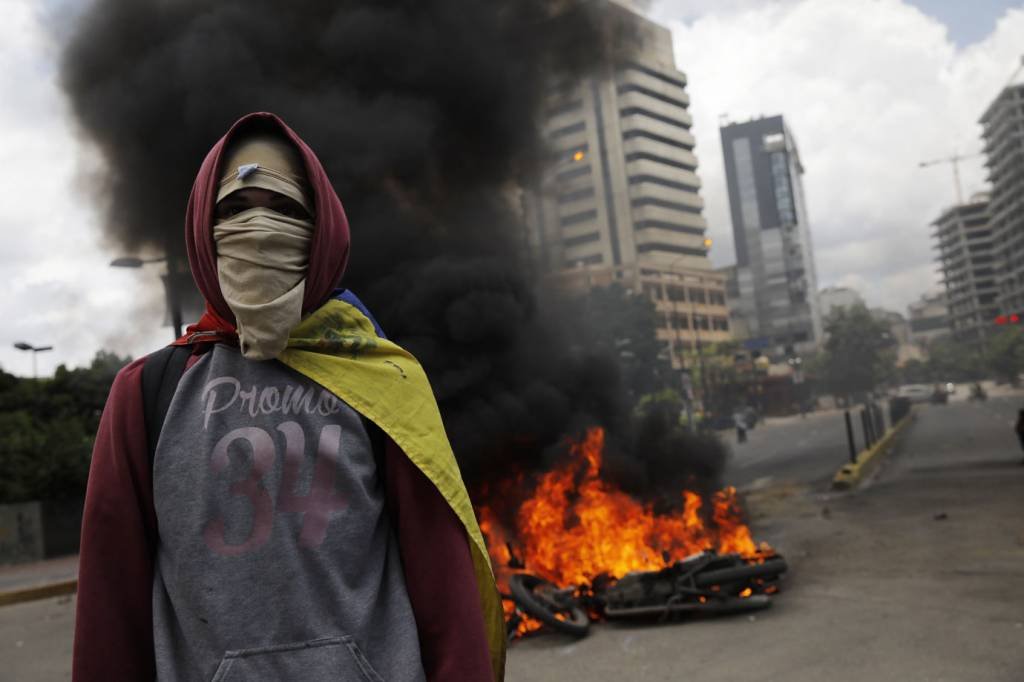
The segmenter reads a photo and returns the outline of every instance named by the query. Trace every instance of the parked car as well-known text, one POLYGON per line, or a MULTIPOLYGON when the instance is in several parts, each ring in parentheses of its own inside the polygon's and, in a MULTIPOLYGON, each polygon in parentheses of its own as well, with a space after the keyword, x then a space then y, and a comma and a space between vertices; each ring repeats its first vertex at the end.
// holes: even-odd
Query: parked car
POLYGON ((932 399, 933 393, 933 388, 927 385, 921 384, 912 384, 901 386, 897 392, 897 396, 907 398, 913 403, 921 403, 928 402, 932 399))

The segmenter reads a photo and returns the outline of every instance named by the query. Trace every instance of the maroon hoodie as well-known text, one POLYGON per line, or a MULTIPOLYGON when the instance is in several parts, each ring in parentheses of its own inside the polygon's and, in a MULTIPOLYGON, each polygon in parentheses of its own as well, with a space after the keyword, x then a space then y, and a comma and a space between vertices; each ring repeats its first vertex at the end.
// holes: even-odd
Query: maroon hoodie
MULTIPOLYGON (((155 680, 154 627, 154 595, 155 565, 161 540, 154 503, 154 485, 143 415, 141 377, 144 358, 124 367, 112 386, 94 446, 83 519, 73 665, 74 681, 155 680)), ((392 527, 397 538, 404 580, 415 621, 423 667, 429 681, 471 682, 493 680, 479 599, 468 542, 462 525, 438 491, 390 439, 385 446, 385 495, 392 527)), ((207 302, 207 313, 197 329, 216 332, 201 338, 231 339, 233 317, 219 289, 212 226, 222 152, 227 141, 242 127, 267 125, 285 134, 300 150, 315 197, 316 227, 311 246, 303 313, 315 310, 327 300, 343 274, 349 253, 349 230, 342 206, 315 154, 277 117, 266 112, 245 116, 212 148, 202 165, 190 197, 186 222, 187 250, 196 282, 207 302)), ((210 350, 210 343, 196 346, 196 357, 210 350)))

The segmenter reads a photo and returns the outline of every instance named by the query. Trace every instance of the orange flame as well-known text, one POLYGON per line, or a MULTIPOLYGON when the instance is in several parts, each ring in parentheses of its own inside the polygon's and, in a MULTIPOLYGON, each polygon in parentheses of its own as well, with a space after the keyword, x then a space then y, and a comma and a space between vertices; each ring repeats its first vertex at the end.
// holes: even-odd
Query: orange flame
MULTIPOLYGON (((696 492, 682 491, 682 512, 670 515, 660 514, 600 478, 605 432, 600 428, 590 428, 582 442, 571 445, 569 462, 540 476, 532 496, 521 505, 515 518, 514 547, 527 570, 561 586, 588 584, 603 573, 617 579, 632 571, 660 570, 692 554, 707 550, 738 554, 750 558, 761 558, 772 553, 770 546, 755 544, 745 523, 735 489, 730 487, 713 494, 709 523, 701 512, 705 502, 696 492)), ((507 541, 510 537, 489 506, 479 508, 480 527, 486 537, 501 590, 506 593, 512 555, 507 541)))

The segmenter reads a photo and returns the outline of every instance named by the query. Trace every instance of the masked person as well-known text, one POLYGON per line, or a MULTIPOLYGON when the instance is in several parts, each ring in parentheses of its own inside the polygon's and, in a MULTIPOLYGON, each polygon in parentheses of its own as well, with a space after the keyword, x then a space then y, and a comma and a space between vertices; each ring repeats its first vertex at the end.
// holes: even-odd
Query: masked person
POLYGON ((276 115, 261 113, 243 117, 209 152, 194 183, 186 218, 187 250, 196 284, 208 303, 204 317, 176 342, 187 360, 158 433, 147 433, 142 359, 124 367, 113 384, 96 438, 83 517, 73 668, 75 682, 146 680, 328 680, 449 681, 501 680, 504 662, 504 622, 485 548, 426 377, 413 357, 385 338, 365 308, 349 293, 337 290, 349 254, 349 230, 342 206, 315 154, 276 115))

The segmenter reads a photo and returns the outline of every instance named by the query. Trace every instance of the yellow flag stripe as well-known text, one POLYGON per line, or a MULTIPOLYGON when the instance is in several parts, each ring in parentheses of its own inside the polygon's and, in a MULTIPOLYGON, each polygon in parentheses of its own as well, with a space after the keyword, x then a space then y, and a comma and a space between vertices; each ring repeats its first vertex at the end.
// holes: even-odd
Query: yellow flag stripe
POLYGON ((503 611, 485 544, 425 372, 413 356, 393 342, 378 337, 371 321, 356 307, 340 300, 332 300, 304 320, 292 331, 287 348, 279 357, 282 362, 326 388, 380 427, 439 490, 464 526, 468 537, 486 625, 492 665, 496 680, 503 680, 506 638, 503 611))

